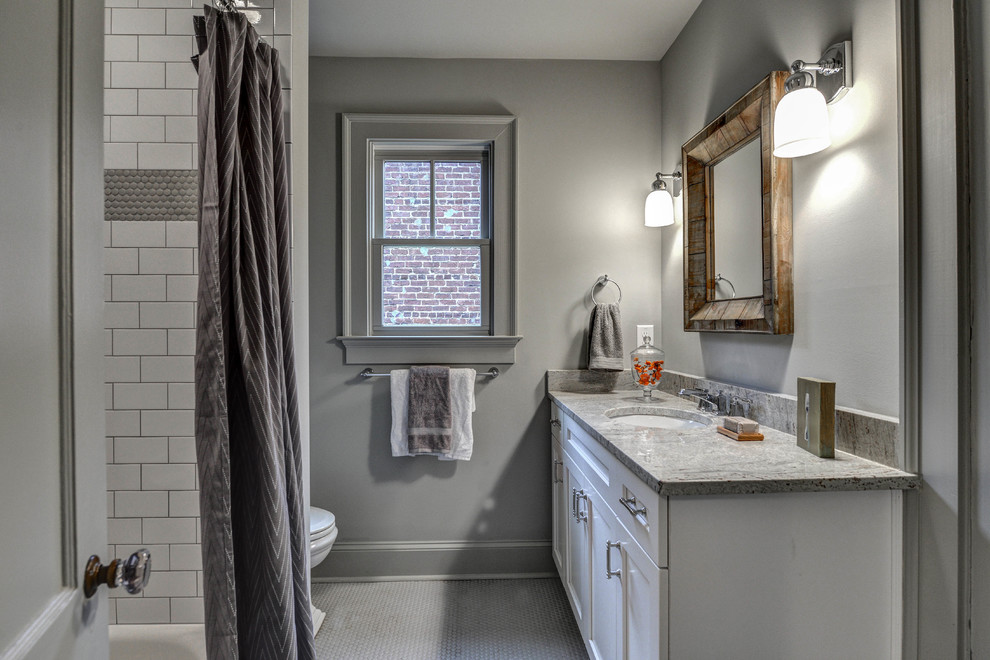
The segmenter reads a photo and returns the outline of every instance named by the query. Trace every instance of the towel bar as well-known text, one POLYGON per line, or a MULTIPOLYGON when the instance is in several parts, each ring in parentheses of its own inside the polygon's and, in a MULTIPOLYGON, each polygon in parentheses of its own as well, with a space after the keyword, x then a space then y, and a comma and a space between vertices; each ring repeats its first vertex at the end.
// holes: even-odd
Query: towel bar
MULTIPOLYGON (((376 373, 369 367, 360 372, 359 376, 366 378, 379 377, 390 377, 390 373, 376 373)), ((478 373, 476 377, 483 378, 487 378, 496 379, 500 374, 500 370, 496 367, 492 367, 487 371, 478 373)))

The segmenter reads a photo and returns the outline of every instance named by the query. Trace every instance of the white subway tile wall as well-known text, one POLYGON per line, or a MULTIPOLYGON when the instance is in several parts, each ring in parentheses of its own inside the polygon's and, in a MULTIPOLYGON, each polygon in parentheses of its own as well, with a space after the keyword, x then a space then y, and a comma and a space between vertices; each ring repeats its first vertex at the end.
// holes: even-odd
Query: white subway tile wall
MULTIPOLYGON (((105 169, 193 169, 197 167, 195 116, 198 79, 190 58, 195 52, 192 17, 202 14, 202 0, 105 0, 105 64, 108 70, 105 82, 105 114, 110 118, 105 155, 105 169)), ((290 1, 257 0, 250 3, 261 20, 254 26, 261 36, 281 50, 283 88, 288 89, 291 40, 290 1)), ((286 129, 289 130, 288 101, 286 97, 286 129)))
POLYGON ((106 377, 109 387, 107 412, 109 545, 112 556, 125 556, 141 545, 151 549, 155 574, 144 594, 136 597, 117 594, 110 613, 120 623, 201 622, 204 610, 196 575, 201 569, 196 459, 193 435, 193 353, 195 338, 195 222, 139 221, 112 221, 108 231, 107 257, 109 282, 105 320, 109 332, 106 377))
MULTIPOLYGON (((147 546, 153 555, 153 577, 144 593, 133 597, 115 589, 110 595, 110 623, 195 623, 203 621, 202 567, 194 425, 193 357, 195 346, 198 227, 196 222, 170 220, 163 211, 161 220, 105 221, 105 281, 108 556, 125 557, 138 548, 147 546)), ((202 14, 203 0, 105 0, 105 169, 194 170, 198 167, 196 106, 198 77, 189 57, 194 54, 192 17, 202 14)), ((263 38, 280 49, 288 131, 291 33, 290 0, 254 0, 263 20, 255 27, 263 38)))

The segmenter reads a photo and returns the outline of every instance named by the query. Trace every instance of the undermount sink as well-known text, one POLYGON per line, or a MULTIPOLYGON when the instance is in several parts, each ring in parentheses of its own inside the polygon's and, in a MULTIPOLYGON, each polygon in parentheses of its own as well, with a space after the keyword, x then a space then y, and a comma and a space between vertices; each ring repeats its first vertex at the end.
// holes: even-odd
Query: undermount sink
POLYGON ((646 406, 629 406, 627 407, 615 408, 604 411, 605 415, 617 422, 633 426, 665 429, 670 430, 683 430, 700 429, 710 426, 712 420, 702 414, 677 409, 646 406))

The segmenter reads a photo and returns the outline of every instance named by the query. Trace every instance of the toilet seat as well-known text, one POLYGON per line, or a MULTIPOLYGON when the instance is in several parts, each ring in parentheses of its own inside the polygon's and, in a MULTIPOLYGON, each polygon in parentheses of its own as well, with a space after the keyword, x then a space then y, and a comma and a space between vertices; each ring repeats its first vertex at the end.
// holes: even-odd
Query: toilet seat
POLYGON ((311 543, 315 543, 337 532, 335 525, 317 534, 311 534, 309 538, 311 543))
POLYGON ((336 527, 334 514, 326 510, 316 507, 310 507, 310 545, 311 565, 316 566, 326 558, 338 535, 338 531, 336 527))
POLYGON ((329 547, 333 545, 337 537, 337 528, 333 528, 322 536, 310 538, 310 544, 311 552, 318 552, 326 548, 329 552, 329 547))
POLYGON ((312 539, 321 537, 327 535, 331 529, 335 528, 335 518, 334 514, 324 509, 310 506, 310 538, 312 539))

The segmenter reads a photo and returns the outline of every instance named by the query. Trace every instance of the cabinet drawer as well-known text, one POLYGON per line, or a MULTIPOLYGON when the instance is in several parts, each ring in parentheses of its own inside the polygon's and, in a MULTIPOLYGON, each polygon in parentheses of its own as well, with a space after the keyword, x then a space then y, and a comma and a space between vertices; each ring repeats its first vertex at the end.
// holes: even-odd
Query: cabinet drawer
POLYGON ((613 481, 607 502, 614 511, 618 519, 650 557, 658 567, 667 567, 668 501, 650 488, 625 466, 616 462, 613 481))
POLYGON ((616 459, 608 454, 607 450, 595 440, 569 416, 564 416, 562 426, 564 451, 581 471, 596 490, 607 499, 610 487, 612 466, 617 464, 616 459))

